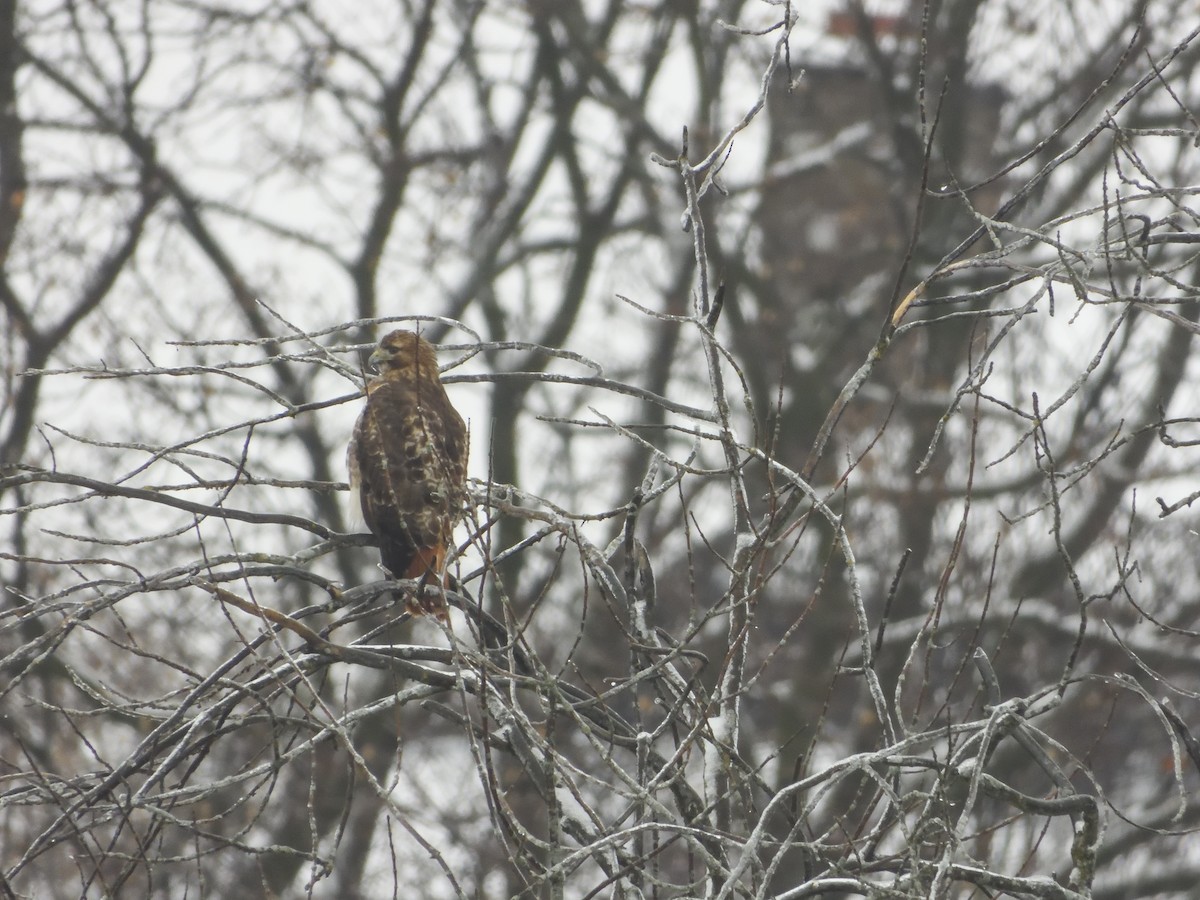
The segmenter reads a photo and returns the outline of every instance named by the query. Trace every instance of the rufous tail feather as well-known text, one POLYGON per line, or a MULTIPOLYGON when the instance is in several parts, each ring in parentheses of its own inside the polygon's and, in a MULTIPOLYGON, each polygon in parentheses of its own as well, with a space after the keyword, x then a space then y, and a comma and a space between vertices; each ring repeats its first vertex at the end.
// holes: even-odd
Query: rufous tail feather
POLYGON ((421 548, 417 550, 403 577, 421 580, 415 593, 407 597, 406 608, 414 615, 433 614, 437 619, 445 620, 448 614, 445 599, 440 590, 446 586, 445 576, 442 575, 446 552, 444 544, 429 548, 421 548))

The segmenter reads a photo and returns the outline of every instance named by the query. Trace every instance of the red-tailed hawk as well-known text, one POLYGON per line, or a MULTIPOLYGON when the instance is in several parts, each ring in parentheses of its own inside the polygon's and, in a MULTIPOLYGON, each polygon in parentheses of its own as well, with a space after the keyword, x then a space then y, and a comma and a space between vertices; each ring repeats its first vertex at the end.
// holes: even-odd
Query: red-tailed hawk
MULTIPOLYGON (((440 380, 435 348, 413 332, 398 330, 385 335, 369 361, 379 374, 367 383, 367 402, 356 424, 348 450, 351 491, 358 499, 367 527, 378 537, 383 567, 395 578, 420 578, 424 581, 441 577, 454 526, 464 505, 468 446, 466 425, 450 401, 440 380)), ((446 618, 445 600, 434 591, 423 590, 407 601, 409 611, 416 615, 430 613, 446 618)))

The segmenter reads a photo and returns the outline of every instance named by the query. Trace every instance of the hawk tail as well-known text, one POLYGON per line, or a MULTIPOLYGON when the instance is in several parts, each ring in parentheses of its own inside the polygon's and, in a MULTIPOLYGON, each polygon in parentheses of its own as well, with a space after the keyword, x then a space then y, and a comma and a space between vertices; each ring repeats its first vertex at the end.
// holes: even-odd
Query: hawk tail
POLYGON ((437 575, 443 571, 446 552, 444 544, 428 548, 417 548, 404 572, 404 578, 421 578, 428 574, 437 575))
POLYGON ((394 579, 420 579, 420 583, 414 592, 405 592, 405 603, 407 611, 416 616, 431 614, 444 621, 447 617, 446 601, 439 588, 445 583, 442 574, 445 562, 446 548, 444 543, 434 547, 422 548, 386 544, 381 546, 382 563, 394 579))

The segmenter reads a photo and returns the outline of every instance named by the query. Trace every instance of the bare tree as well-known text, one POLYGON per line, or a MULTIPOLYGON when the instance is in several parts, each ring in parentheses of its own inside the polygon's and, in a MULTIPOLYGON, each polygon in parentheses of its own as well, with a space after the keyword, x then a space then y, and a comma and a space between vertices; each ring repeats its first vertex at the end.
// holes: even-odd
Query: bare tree
POLYGON ((1171 3, 1070 0, 1038 12, 1011 0, 860 3, 818 10, 777 2, 368 3, 60 2, 0 4, 0 293, 5 317, 0 435, 0 896, 1187 897, 1200 875, 1187 841, 1197 826, 1195 468, 1195 372, 1200 15, 1171 3), (458 535, 449 623, 411 619, 395 593, 439 588, 386 581, 344 498, 343 450, 361 397, 364 352, 389 327, 417 328, 442 344, 445 383, 471 423, 474 480, 458 535))

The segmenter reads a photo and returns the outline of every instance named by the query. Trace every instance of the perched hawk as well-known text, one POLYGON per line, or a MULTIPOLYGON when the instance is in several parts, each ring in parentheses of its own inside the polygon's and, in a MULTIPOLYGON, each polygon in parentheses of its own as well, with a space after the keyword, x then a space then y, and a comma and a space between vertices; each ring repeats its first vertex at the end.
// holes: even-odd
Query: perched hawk
MULTIPOLYGON (((465 422, 452 406, 440 380, 435 348, 416 333, 399 330, 386 334, 369 360, 379 374, 367 383, 367 402, 356 424, 347 452, 352 495, 357 495, 367 527, 378 537, 383 567, 396 579, 441 577, 454 525, 464 504, 468 446, 465 422)), ((436 592, 422 590, 418 599, 409 599, 408 608, 415 616, 431 612, 443 619, 446 614, 444 598, 430 596, 436 592)))

